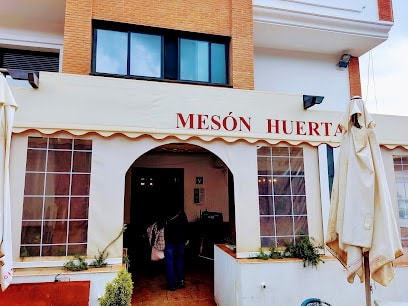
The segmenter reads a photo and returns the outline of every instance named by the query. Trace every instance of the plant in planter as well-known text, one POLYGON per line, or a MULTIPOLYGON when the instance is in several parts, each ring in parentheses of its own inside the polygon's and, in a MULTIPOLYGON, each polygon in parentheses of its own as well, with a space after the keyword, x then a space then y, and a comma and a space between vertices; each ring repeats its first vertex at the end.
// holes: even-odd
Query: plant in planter
POLYGON ((236 252, 236 242, 234 238, 230 236, 224 238, 224 242, 226 243, 228 248, 229 248, 234 252, 236 252))
POLYGON ((133 283, 131 278, 131 274, 124 269, 121 269, 115 279, 108 283, 105 288, 105 295, 99 298, 99 302, 100 306, 131 306, 131 302, 133 290, 133 283))
POLYGON ((112 240, 101 252, 100 250, 98 255, 90 265, 96 268, 99 268, 104 267, 107 265, 106 261, 105 261, 108 255, 107 249, 115 242, 117 241, 124 232, 126 229, 126 224, 125 224, 120 232, 117 236, 117 237, 112 240))
POLYGON ((303 266, 305 267, 309 266, 316 267, 321 262, 325 263, 320 257, 319 249, 324 248, 321 246, 315 246, 313 243, 313 238, 311 238, 307 235, 303 233, 300 233, 300 239, 297 240, 296 243, 286 242, 286 248, 283 250, 279 250, 274 247, 272 247, 269 255, 261 250, 261 252, 254 258, 259 259, 265 259, 263 260, 271 259, 294 258, 298 258, 303 260, 303 266))
MULTIPOLYGON (((98 256, 91 262, 89 266, 94 266, 92 267, 98 268, 105 267, 107 264, 105 260, 107 258, 108 254, 107 249, 117 240, 118 240, 125 230, 126 229, 126 225, 124 225, 122 229, 116 238, 111 241, 103 250, 99 252, 98 256)), ((88 264, 85 259, 85 258, 79 255, 74 255, 74 259, 71 259, 64 263, 63 268, 63 269, 71 271, 78 271, 87 270, 88 268, 88 264)))
POLYGON ((258 253, 260 254, 257 254, 256 259, 259 259, 266 260, 270 258, 269 255, 262 250, 258 253))
POLYGON ((274 247, 272 247, 271 250, 269 257, 269 258, 274 259, 280 259, 284 258, 283 254, 284 253, 278 250, 274 247))
POLYGON ((286 243, 286 248, 284 252, 284 256, 286 257, 299 258, 303 260, 304 268, 310 265, 315 268, 321 262, 325 263, 320 257, 319 249, 324 248, 321 246, 315 246, 312 242, 313 238, 311 238, 307 235, 302 233, 300 239, 294 243, 286 243))
POLYGON ((86 270, 88 269, 88 265, 84 258, 85 257, 83 257, 79 255, 74 255, 74 259, 68 260, 65 264, 64 262, 63 268, 64 270, 73 271, 79 271, 86 270))

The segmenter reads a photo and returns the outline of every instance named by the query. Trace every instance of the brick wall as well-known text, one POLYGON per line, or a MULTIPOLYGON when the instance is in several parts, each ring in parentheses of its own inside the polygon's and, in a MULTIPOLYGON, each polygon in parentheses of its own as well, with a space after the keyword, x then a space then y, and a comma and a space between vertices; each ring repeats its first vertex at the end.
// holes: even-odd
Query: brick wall
POLYGON ((170 1, 162 0, 153 1, 149 0, 66 0, 66 14, 64 36, 63 73, 89 74, 91 70, 92 36, 92 19, 106 20, 132 24, 142 25, 202 33, 227 36, 231 37, 230 58, 230 79, 234 88, 253 89, 254 78, 253 67, 252 1, 246 0, 235 1, 231 0, 215 0, 195 1, 174 0, 170 1))
POLYGON ((66 0, 66 9, 64 33, 64 48, 63 55, 62 72, 66 73, 81 74, 89 74, 91 65, 92 35, 92 0, 66 0))
POLYGON ((355 57, 352 57, 349 63, 348 70, 349 74, 350 92, 350 97, 357 96, 362 96, 361 86, 360 73, 359 62, 359 58, 355 57))
POLYGON ((378 0, 378 4, 379 20, 386 21, 394 21, 393 17, 392 0, 378 0))
POLYGON ((232 6, 231 22, 232 26, 231 33, 232 38, 231 43, 231 52, 233 55, 230 62, 231 66, 232 78, 234 88, 250 89, 254 89, 254 68, 253 30, 252 1, 241 1, 231 0, 232 6))

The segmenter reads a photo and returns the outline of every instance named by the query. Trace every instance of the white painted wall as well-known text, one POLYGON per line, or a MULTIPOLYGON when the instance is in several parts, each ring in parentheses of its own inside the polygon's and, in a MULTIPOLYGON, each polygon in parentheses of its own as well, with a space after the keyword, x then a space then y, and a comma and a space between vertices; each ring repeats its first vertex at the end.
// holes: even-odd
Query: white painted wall
POLYGON ((239 292, 236 289, 237 280, 241 277, 239 277, 238 263, 230 256, 223 251, 218 247, 214 246, 214 297, 216 302, 218 306, 227 305, 238 305, 237 303, 239 299, 238 296, 239 292))
POLYGON ((23 29, 4 26, 0 22, 0 47, 5 48, 19 49, 36 51, 49 52, 59 53, 59 72, 62 68, 62 61, 63 45, 64 41, 62 33, 58 33, 53 31, 49 31, 45 30, 39 31, 28 30, 27 28, 23 29))
POLYGON ((49 51, 53 52, 61 50, 63 46, 63 35, 58 33, 55 31, 47 31, 50 29, 44 29, 41 31, 35 31, 21 28, 13 27, 8 27, 0 24, 0 31, 3 33, 0 37, 0 47, 7 47, 12 46, 12 48, 18 48, 43 51, 49 51))
POLYGON ((350 98, 349 89, 349 81, 348 70, 341 70, 337 65, 339 58, 335 55, 305 53, 283 50, 256 48, 254 54, 254 78, 255 90, 311 95, 324 96, 322 104, 313 106, 313 109, 320 110, 330 110, 343 111, 350 98))
POLYGON ((329 1, 325 0, 288 0, 284 1, 276 0, 254 0, 253 5, 276 8, 279 10, 297 11, 309 14, 324 16, 330 16, 345 19, 365 20, 378 21, 378 4, 376 0, 333 0, 329 1))
MULTIPOLYGON (((325 259, 325 263, 320 263, 317 268, 303 267, 302 260, 267 260, 269 261, 246 259, 237 260, 215 245, 214 277, 215 299, 219 306, 255 306, 286 305, 300 305, 306 298, 317 297, 336 306, 365 305, 365 289, 364 284, 359 282, 358 278, 351 284, 347 282, 346 272, 339 262, 333 258, 325 259)), ((373 282, 372 300, 408 301, 408 297, 404 285, 404 281, 408 276, 408 270, 404 267, 396 267, 396 277, 387 288, 373 282)))

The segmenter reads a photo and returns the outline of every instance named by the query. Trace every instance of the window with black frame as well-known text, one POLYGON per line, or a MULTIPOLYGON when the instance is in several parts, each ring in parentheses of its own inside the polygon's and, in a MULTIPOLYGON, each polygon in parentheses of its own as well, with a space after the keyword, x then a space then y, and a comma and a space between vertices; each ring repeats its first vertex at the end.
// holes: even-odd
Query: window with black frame
POLYGON ((94 23, 94 28, 92 68, 92 73, 98 75, 106 75, 141 78, 168 80, 176 80, 182 82, 204 83, 222 85, 228 85, 229 66, 228 62, 229 38, 217 36, 146 27, 105 24, 94 23))

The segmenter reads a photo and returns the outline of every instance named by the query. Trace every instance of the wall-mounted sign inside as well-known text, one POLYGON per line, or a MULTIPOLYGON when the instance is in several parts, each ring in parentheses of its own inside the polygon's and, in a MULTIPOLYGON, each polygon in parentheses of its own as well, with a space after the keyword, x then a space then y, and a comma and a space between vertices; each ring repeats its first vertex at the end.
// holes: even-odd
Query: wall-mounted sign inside
POLYGON ((203 180, 204 182, 203 178, 204 177, 196 177, 196 184, 203 184, 203 180))
POLYGON ((205 204, 205 188, 194 188, 194 204, 205 204))

